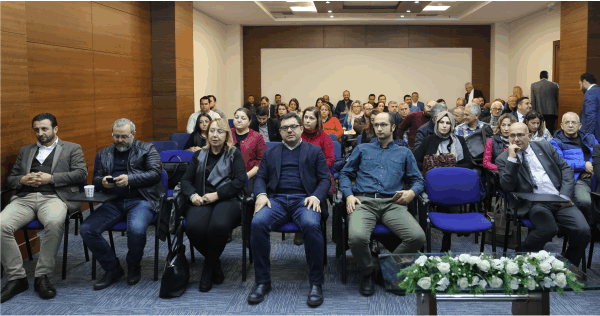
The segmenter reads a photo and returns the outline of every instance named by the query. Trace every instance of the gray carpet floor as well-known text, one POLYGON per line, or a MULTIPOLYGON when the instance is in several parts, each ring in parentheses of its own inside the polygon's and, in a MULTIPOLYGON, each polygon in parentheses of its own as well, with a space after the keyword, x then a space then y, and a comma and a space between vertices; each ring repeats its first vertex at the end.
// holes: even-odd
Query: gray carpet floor
MULTIPOLYGON (((215 285, 209 293, 202 293, 198 291, 203 259, 196 251, 196 262, 191 264, 191 280, 188 288, 181 298, 169 299, 159 299, 160 280, 153 282, 154 228, 149 229, 142 270, 142 282, 130 287, 123 278, 107 289, 99 291, 92 290, 91 262, 86 262, 83 252, 83 245, 80 236, 74 236, 73 225, 70 226, 67 274, 66 280, 61 280, 62 245, 56 263, 56 267, 51 279, 58 293, 54 299, 42 300, 33 290, 33 280, 37 254, 32 261, 25 260, 24 264, 30 283, 30 289, 7 302, 0 305, 0 313, 4 315, 26 314, 32 315, 81 314, 92 315, 168 314, 173 315, 252 314, 368 314, 385 315, 416 314, 415 295, 397 296, 378 286, 374 296, 365 297, 358 294, 359 278, 358 269, 350 251, 348 251, 349 264, 348 281, 345 285, 341 281, 341 263, 335 259, 335 245, 331 241, 331 223, 328 224, 328 263, 325 269, 324 304, 317 308, 310 308, 306 303, 309 286, 304 247, 293 245, 291 233, 282 242, 280 233, 273 233, 271 238, 272 246, 271 254, 273 290, 260 305, 249 305, 246 300, 254 281, 252 264, 248 264, 248 281, 241 282, 241 255, 242 243, 239 228, 234 231, 234 239, 227 246, 222 256, 222 263, 226 279, 222 285, 215 285)), ((569 292, 564 295, 551 294, 551 314, 575 315, 600 314, 600 294, 596 291, 582 293, 569 292)), ((440 302, 438 306, 438 313, 448 315, 499 315, 511 313, 511 304, 506 302, 440 302)), ((473 237, 453 237, 452 252, 478 252, 480 246, 474 243, 473 237)), ((124 266, 127 249, 125 237, 115 233, 116 252, 124 266)), ((587 273, 600 278, 600 249, 596 244, 592 269, 587 273)), ((161 242, 159 256, 159 279, 167 252, 166 243, 161 242)), ((544 249, 560 253, 563 239, 556 238, 544 249)), ((432 250, 440 249, 441 234, 434 230, 432 250)), ((98 278, 104 274, 98 266, 98 278)), ((491 251, 491 246, 487 245, 485 251, 491 251)), ((2 286, 7 281, 3 277, 2 286)))

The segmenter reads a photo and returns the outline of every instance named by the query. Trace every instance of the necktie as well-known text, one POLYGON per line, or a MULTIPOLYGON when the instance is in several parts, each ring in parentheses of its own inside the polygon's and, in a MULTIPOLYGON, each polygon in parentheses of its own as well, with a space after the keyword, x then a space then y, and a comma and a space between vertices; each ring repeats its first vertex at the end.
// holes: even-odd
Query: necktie
POLYGON ((533 183, 533 188, 536 189, 538 188, 535 178, 534 178, 530 168, 530 165, 528 161, 527 156, 525 152, 523 152, 523 159, 522 164, 526 171, 529 175, 533 183))

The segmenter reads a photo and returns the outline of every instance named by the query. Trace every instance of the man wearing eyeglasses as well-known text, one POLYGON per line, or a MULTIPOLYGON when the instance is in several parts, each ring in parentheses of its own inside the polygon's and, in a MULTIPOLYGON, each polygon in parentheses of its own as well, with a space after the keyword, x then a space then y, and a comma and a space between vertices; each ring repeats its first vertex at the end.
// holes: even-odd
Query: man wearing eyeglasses
POLYGON ((300 117, 295 113, 289 113, 280 117, 280 131, 283 142, 265 150, 254 184, 254 193, 256 197, 254 216, 251 225, 251 245, 254 259, 255 283, 247 299, 250 304, 261 303, 271 288, 270 263, 270 232, 293 220, 302 232, 309 271, 310 290, 308 295, 307 304, 314 307, 323 304, 322 285, 324 281, 323 259, 324 255, 324 242, 320 224, 322 216, 327 217, 326 197, 331 184, 326 159, 320 147, 301 140, 302 128, 300 117))
POLYGON ((517 122, 511 125, 508 138, 510 144, 507 150, 496 159, 499 175, 501 189, 505 192, 513 192, 557 195, 568 201, 564 203, 551 203, 531 202, 519 199, 516 205, 518 218, 528 218, 536 228, 528 234, 519 251, 534 252, 542 250, 547 242, 551 241, 560 227, 561 232, 565 233, 569 239, 569 247, 564 255, 568 260, 576 266, 580 263, 590 239, 590 228, 580 210, 572 203, 575 184, 573 169, 559 154, 551 144, 545 141, 531 142, 532 135, 529 131, 526 124, 517 122))
POLYGON ((556 149, 560 156, 564 158, 574 171, 575 186, 574 193, 574 202, 586 218, 587 222, 591 223, 593 219, 592 212, 592 205, 590 193, 592 189, 592 179, 594 171, 592 163, 593 159, 593 148, 598 142, 593 134, 585 134, 580 130, 582 126, 578 115, 572 112, 568 112, 563 115, 562 119, 561 128, 555 133, 554 137, 550 142, 556 149))
POLYGON ((407 205, 424 190, 425 182, 418 168, 415 158, 409 149, 394 144, 392 135, 395 131, 394 118, 390 113, 381 113, 376 116, 373 126, 378 140, 374 143, 364 144, 355 148, 346 164, 342 170, 339 179, 340 189, 346 199, 346 209, 349 221, 349 238, 348 243, 353 255, 357 260, 362 275, 359 290, 362 295, 369 296, 375 292, 375 282, 376 274, 369 246, 370 236, 377 223, 381 222, 403 241, 392 252, 397 253, 414 253, 420 250, 425 241, 425 235, 419 224, 407 209, 407 205), (403 189, 406 181, 408 190, 403 189), (354 179, 356 184, 351 185, 354 179))
POLYGON ((124 275, 124 271, 118 259, 105 239, 101 234, 120 222, 126 220, 127 224, 128 253, 126 258, 128 270, 127 281, 129 285, 137 284, 141 278, 141 261, 146 241, 146 230, 159 210, 160 196, 165 192, 161 183, 162 175, 161 159, 153 144, 140 141, 135 139, 135 124, 126 118, 122 118, 115 121, 112 126, 113 144, 100 150, 97 156, 92 183, 96 190, 118 195, 118 198, 103 204, 94 212, 88 216, 81 226, 81 235, 83 240, 94 255, 106 273, 94 286, 94 290, 101 290, 109 286, 124 275))

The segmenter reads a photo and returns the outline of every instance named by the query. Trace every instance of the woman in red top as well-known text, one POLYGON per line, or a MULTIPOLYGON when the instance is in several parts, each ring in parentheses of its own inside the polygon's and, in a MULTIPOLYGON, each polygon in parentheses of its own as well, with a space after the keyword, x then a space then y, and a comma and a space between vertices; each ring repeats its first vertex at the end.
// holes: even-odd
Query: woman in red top
POLYGON ((496 158, 503 152, 507 149, 509 144, 508 140, 509 128, 513 123, 517 122, 515 117, 510 113, 505 113, 500 116, 497 124, 494 130, 494 136, 488 139, 485 148, 483 160, 483 164, 484 168, 491 170, 497 171, 498 169, 495 163, 496 158))
POLYGON ((267 146, 261 134, 249 128, 251 120, 251 112, 245 108, 238 108, 234 114, 233 122, 235 127, 232 130, 232 136, 234 145, 240 150, 245 163, 248 180, 248 184, 247 189, 250 194, 253 190, 253 186, 254 178, 258 171, 264 151, 266 150, 267 146))
POLYGON ((324 103, 319 107, 321 119, 323 123, 323 130, 327 133, 336 135, 338 141, 341 141, 344 132, 342 126, 340 122, 337 117, 332 117, 331 108, 328 104, 324 103))

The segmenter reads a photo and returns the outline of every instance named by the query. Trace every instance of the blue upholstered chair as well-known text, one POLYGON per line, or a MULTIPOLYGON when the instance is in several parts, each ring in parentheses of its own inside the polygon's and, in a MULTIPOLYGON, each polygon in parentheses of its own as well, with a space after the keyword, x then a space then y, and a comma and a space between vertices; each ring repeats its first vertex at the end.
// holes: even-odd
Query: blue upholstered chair
POLYGON ((169 140, 172 141, 177 142, 178 146, 177 149, 180 150, 184 150, 184 147, 188 140, 190 136, 190 134, 184 133, 172 133, 169 140))
POLYGON ((358 135, 357 138, 356 143, 356 147, 361 144, 362 139, 362 135, 358 135))
POLYGON ((228 119, 228 121, 230 128, 234 128, 235 126, 233 122, 233 119, 228 119))
POLYGON ((329 134, 329 135, 334 143, 337 142, 339 142, 337 136, 334 134, 329 134))
MULTIPOLYGON (((421 197, 424 203, 425 210, 427 213, 427 227, 426 231, 427 239, 427 252, 431 252, 431 227, 437 228, 445 233, 456 233, 467 234, 488 231, 491 227, 492 239, 492 246, 493 252, 496 252, 495 234, 495 223, 494 219, 488 220, 483 214, 479 213, 480 194, 479 185, 479 180, 476 172, 469 169, 452 167, 450 168, 438 168, 430 170, 426 175, 425 197, 421 197), (432 206, 443 206, 448 207, 461 206, 474 205, 476 212, 472 213, 450 213, 430 212, 432 206)), ((480 251, 484 252, 485 234, 482 234, 480 251)))
POLYGON ((152 141, 148 143, 153 143, 156 149, 159 153, 163 151, 172 150, 178 150, 178 143, 174 141, 152 141))
POLYGON ((282 143, 280 142, 267 142, 266 144, 268 149, 269 148, 270 148, 276 145, 282 143))
POLYGON ((190 162, 194 153, 194 152, 186 150, 166 150, 168 151, 163 151, 159 152, 160 157, 162 162, 175 161, 183 161, 190 162))

